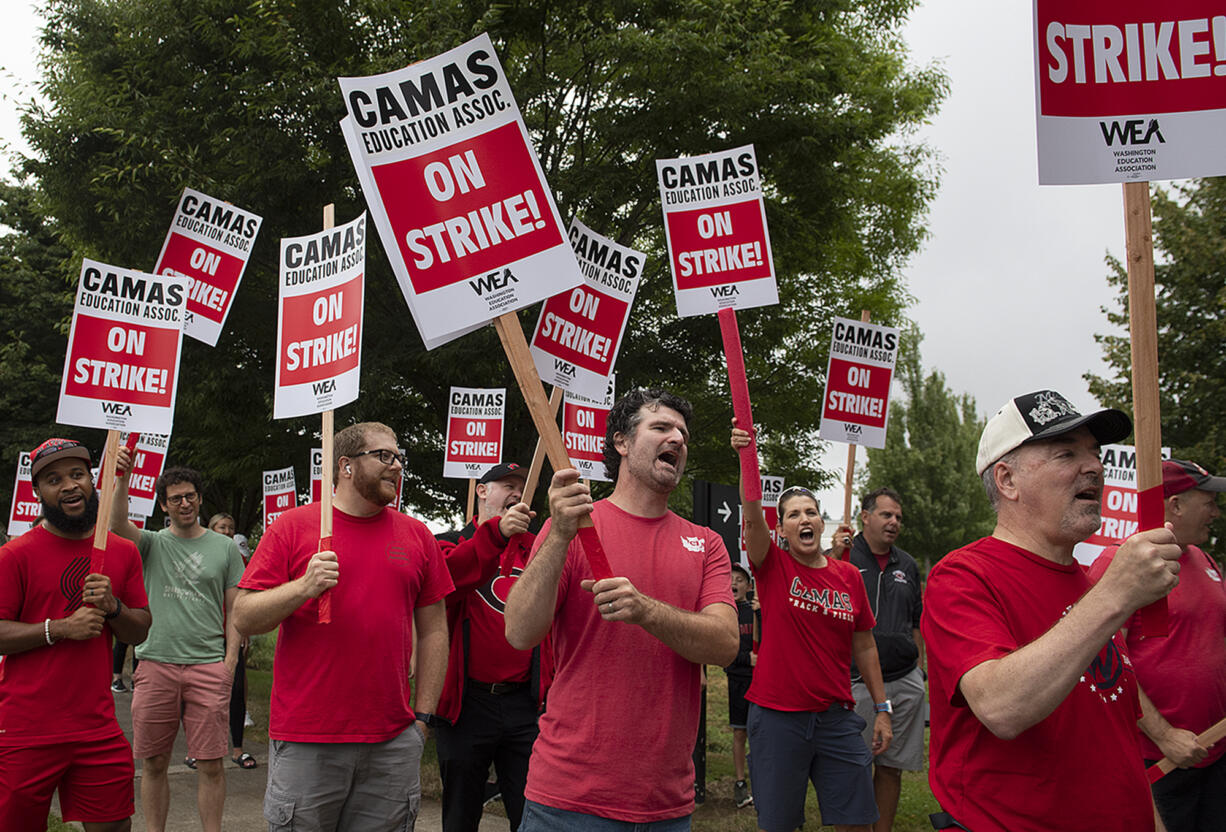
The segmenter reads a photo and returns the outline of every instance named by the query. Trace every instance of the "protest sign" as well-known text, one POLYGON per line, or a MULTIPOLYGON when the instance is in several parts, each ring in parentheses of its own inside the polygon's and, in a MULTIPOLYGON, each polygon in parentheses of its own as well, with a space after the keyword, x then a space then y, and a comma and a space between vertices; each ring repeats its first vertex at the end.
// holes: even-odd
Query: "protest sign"
POLYGON ((452 387, 450 392, 445 457, 443 476, 451 478, 478 478, 501 462, 503 427, 505 408, 505 388, 483 389, 452 387))
POLYGON ((363 311, 366 214, 349 223, 309 235, 281 240, 279 286, 278 353, 273 418, 303 416, 331 410, 355 400, 359 391, 363 311))
POLYGON ((338 79, 348 114, 340 124, 369 208, 401 288, 428 350, 501 316, 580 284, 578 267, 555 204, 502 67, 487 34, 483 34, 455 49, 396 71, 374 76, 338 79))
POLYGON ((223 328, 262 222, 260 216, 190 188, 185 188, 180 198, 171 226, 154 269, 155 274, 187 278, 189 288, 184 319, 184 333, 214 347, 223 328))
POLYGON ((284 512, 297 506, 297 502, 294 469, 290 466, 286 468, 263 472, 264 522, 265 530, 284 512))
POLYGON ((611 481, 606 475, 603 459, 608 415, 615 401, 615 375, 605 380, 605 394, 597 401, 569 391, 564 394, 562 414, 564 440, 573 467, 587 479, 606 482, 611 481))
POLYGON ((160 277, 84 259, 79 281, 56 419, 61 424, 112 430, 129 430, 171 434, 177 382, 187 281, 180 277, 160 277))
POLYGON ((548 299, 543 305, 531 343, 532 356, 542 380, 590 399, 597 399, 603 395, 613 369, 645 262, 645 255, 600 235, 574 218, 569 231, 569 238, 579 262, 584 281, 581 285, 548 299))
POLYGON ((827 380, 819 432, 823 439, 881 448, 885 442, 890 386, 899 343, 899 331, 894 328, 843 318, 835 318, 827 374, 827 380))
MULTIPOLYGON (((1134 446, 1110 444, 1102 447, 1101 457, 1103 465, 1103 491, 1101 507, 1102 522, 1098 531, 1074 547, 1074 556, 1080 563, 1090 565, 1106 547, 1119 545, 1127 538, 1139 530, 1137 479, 1137 452, 1134 446)), ((1170 449, 1166 446, 1160 450, 1163 460, 1170 457, 1170 449)))
MULTIPOLYGON (((132 467, 128 475, 128 505, 130 513, 144 517, 152 515, 157 504, 156 491, 156 482, 163 470, 170 436, 166 435, 141 432, 132 453, 132 467)), ((129 439, 128 433, 121 433, 120 442, 128 443, 129 439)))
POLYGON ((1226 175, 1226 154, 1222 153, 1221 137, 1226 131, 1226 20, 1220 0, 1168 0, 1160 5, 1143 0, 1034 0, 1039 173, 1041 184, 1089 184, 1226 175))
MULTIPOLYGON (((771 539, 775 544, 779 543, 778 529, 779 521, 778 504, 780 496, 784 489, 784 477, 761 475, 762 506, 766 524, 771 539)), ((741 530, 739 552, 739 562, 748 569, 748 561, 745 540, 745 528, 743 510, 743 505, 739 508, 741 520, 740 525, 741 530)))
POLYGON ((715 312, 725 308, 740 309, 779 303, 759 173, 753 146, 746 146, 695 157, 656 161, 669 257, 679 315, 683 317, 715 312))
POLYGON ((34 492, 31 477, 31 462, 29 452, 18 452, 18 460, 13 495, 7 529, 8 537, 14 538, 30 530, 41 513, 41 504, 34 492))
POLYGON ((323 468, 323 452, 322 448, 312 448, 310 454, 309 470, 310 472, 310 497, 309 502, 313 503, 320 502, 322 490, 323 468))

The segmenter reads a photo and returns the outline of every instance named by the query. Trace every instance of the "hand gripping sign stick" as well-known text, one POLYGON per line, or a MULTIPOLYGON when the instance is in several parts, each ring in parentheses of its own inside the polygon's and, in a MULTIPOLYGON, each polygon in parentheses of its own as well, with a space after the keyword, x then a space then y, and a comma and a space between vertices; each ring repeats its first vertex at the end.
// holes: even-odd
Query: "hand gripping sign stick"
MULTIPOLYGON (((330 550, 332 546, 333 510, 333 466, 334 412, 331 408, 321 413, 322 448, 321 485, 320 541, 318 551, 330 550)), ((331 623, 331 592, 325 591, 319 597, 317 620, 321 625, 331 623)), ((335 227, 335 207, 333 202, 323 207, 323 229, 327 230, 335 227)))
MULTIPOLYGON (((1164 520, 1161 449, 1161 428, 1158 389, 1157 335, 1151 210, 1148 182, 1123 183, 1126 235, 1135 445, 1136 449, 1138 531, 1161 528, 1164 520)), ((1167 598, 1162 598, 1139 611, 1139 626, 1144 637, 1166 637, 1168 628, 1167 598)))
MULTIPOLYGON (((512 312, 495 317, 494 324, 525 401, 551 464, 555 471, 571 468, 571 462, 555 417, 547 399, 517 315, 512 312)), ((596 580, 614 577, 591 517, 586 516, 579 521, 578 536, 596 580)))
POLYGON ((717 312, 725 354, 731 395, 738 428, 750 433, 750 443, 740 451, 741 481, 743 485, 745 502, 762 501, 761 479, 757 448, 742 347, 734 308, 728 307, 717 312))
MULTIPOLYGON (((104 567, 106 544, 111 508, 113 504, 116 486, 115 465, 119 441, 119 430, 108 430, 99 473, 99 501, 98 520, 95 525, 93 548, 91 553, 90 572, 101 574, 104 567)), ((140 432, 130 432, 126 446, 129 453, 133 453, 140 438, 140 432)))
MULTIPOLYGON (((1224 718, 1196 737, 1196 742, 1204 748, 1208 749, 1221 740, 1226 737, 1226 718, 1224 718)), ((1178 766, 1165 756, 1155 764, 1146 769, 1148 779, 1151 784, 1155 783, 1178 766)))
MULTIPOLYGON (((845 476, 845 485, 843 516, 845 526, 853 528, 851 519, 853 496, 853 482, 857 445, 853 443, 848 443, 848 455, 845 476)), ((870 311, 866 309, 861 311, 861 322, 866 323, 870 322, 870 311)))

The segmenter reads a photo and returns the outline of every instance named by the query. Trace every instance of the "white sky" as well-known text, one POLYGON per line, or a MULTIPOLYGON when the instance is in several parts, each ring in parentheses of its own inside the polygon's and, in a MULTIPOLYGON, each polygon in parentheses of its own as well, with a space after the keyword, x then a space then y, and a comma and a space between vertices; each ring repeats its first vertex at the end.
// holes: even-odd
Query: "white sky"
MULTIPOLYGON (((1124 247, 1121 188, 1117 185, 1041 187, 1037 186, 1031 0, 1001 0, 978 10, 964 0, 925 0, 904 32, 917 66, 940 60, 951 79, 952 91, 932 125, 921 130, 920 137, 940 152, 944 171, 940 193, 930 209, 930 240, 907 270, 907 282, 918 303, 910 310, 925 336, 922 351, 925 367, 943 370, 953 392, 973 394, 982 412, 990 413, 1010 397, 1041 388, 1056 388, 1084 409, 1095 406, 1081 377, 1086 371, 1106 372, 1092 335, 1109 327, 1099 308, 1115 299, 1106 282, 1105 252, 1121 255, 1124 247)), ((0 140, 5 148, 21 147, 15 104, 33 96, 37 19, 29 0, 18 0, 7 12, 0 38, 0 140)), ((836 445, 824 463, 841 471, 846 459, 845 445, 836 445)), ((841 512, 841 488, 824 496, 823 504, 833 515, 841 512)))

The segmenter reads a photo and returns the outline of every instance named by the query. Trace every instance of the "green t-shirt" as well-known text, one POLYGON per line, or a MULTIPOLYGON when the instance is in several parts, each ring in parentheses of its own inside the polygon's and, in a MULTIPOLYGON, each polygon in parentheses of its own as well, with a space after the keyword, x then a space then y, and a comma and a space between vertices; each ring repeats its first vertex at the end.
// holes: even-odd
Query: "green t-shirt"
POLYGON ((194 665, 222 661, 225 653, 224 597, 226 590, 237 585, 245 568, 238 547, 230 537, 208 530, 198 538, 186 539, 175 536, 169 527, 155 532, 142 531, 138 544, 143 563, 144 577, 153 622, 146 641, 135 648, 136 657, 165 663, 194 665))

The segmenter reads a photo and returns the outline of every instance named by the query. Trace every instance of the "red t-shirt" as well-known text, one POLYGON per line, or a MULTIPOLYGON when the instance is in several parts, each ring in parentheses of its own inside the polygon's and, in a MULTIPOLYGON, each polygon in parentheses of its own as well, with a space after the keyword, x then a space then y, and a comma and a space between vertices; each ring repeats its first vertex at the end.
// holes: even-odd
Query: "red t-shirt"
MULTIPOLYGON (((387 508, 369 518, 354 517, 334 508, 332 545, 339 562, 339 582, 332 590, 332 622, 318 624, 318 599, 305 603, 281 623, 275 654, 269 736, 274 739, 301 742, 382 742, 398 735, 416 719, 410 707, 409 662, 412 650, 413 611, 441 600, 453 587, 437 544, 424 523, 387 508)), ((239 585, 241 589, 269 590, 301 576, 319 544, 320 504, 316 503, 286 511, 264 535, 239 585)))
MULTIPOLYGON (((1140 685, 1163 716, 1173 725, 1200 734, 1226 715, 1226 588, 1216 564, 1198 547, 1188 546, 1180 558, 1179 583, 1168 596, 1168 635, 1164 638, 1145 638, 1134 614, 1125 625, 1128 631, 1126 643, 1140 685)), ((1119 547, 1112 547, 1105 550, 1089 569, 1090 578, 1096 582, 1106 570, 1119 547)), ((1147 759, 1156 760, 1165 756, 1149 738, 1141 733, 1142 754, 1147 759)), ((1210 747, 1208 756, 1198 767, 1208 766, 1226 754, 1226 741, 1210 747)))
POLYGON ((772 541, 762 564, 753 568, 761 605, 763 637, 752 683, 744 698, 759 705, 782 711, 823 711, 838 703, 854 709, 850 678, 852 633, 871 630, 875 623, 859 571, 852 563, 827 557, 825 567, 813 568, 803 565, 772 541))
MULTIPOLYGON (((0 747, 29 746, 108 739, 122 734, 115 715, 114 699, 110 690, 112 633, 108 624, 99 636, 85 641, 64 640, 7 656, 0 664, 0 747)), ((57 536, 39 525, 0 548, 0 620, 42 624, 48 619, 69 618, 81 605, 82 584, 90 566, 93 538, 70 540, 57 536)), ((126 606, 138 610, 148 606, 138 550, 132 542, 109 533, 103 573, 111 578, 113 594, 126 606)))
MULTIPOLYGON (((531 757, 526 797, 544 805, 638 824, 686 816, 694 810, 694 771, 692 757, 699 717, 700 666, 686 660, 638 626, 601 620, 591 593, 580 589, 580 582, 593 576, 577 539, 571 543, 560 580, 552 636, 556 674, 531 757)), ((605 500, 596 503, 593 517, 614 575, 627 577, 640 592, 682 610, 697 611, 716 603, 732 605, 729 556, 719 535, 670 513, 658 518, 637 518, 605 500)), ((533 554, 548 534, 548 522, 537 538, 533 554)))
POLYGON ((1152 799, 1138 752, 1135 727, 1140 714, 1135 677, 1119 633, 1106 643, 1065 700, 1046 718, 1011 741, 995 737, 976 717, 957 688, 962 675, 985 661, 999 659, 1045 634, 1083 595, 1091 584, 1080 564, 1060 565, 990 536, 947 555, 929 572, 921 628, 927 648, 931 707, 930 784, 939 804, 963 825, 978 832, 1050 832, 1054 830, 1094 830, 1098 832, 1145 832, 1154 828, 1152 799))

